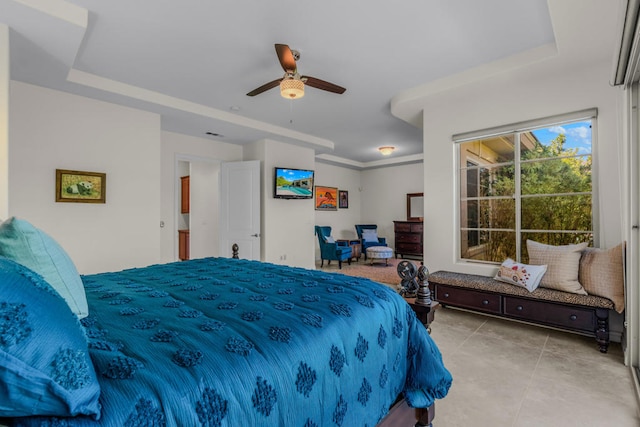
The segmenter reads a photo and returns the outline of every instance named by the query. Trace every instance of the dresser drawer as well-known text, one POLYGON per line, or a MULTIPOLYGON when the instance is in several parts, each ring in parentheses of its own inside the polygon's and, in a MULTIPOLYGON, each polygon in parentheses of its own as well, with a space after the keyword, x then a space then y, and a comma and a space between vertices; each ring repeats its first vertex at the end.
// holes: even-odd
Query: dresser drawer
POLYGON ((407 222, 394 222, 394 231, 397 232, 411 232, 411 224, 407 222))
POLYGON ((423 223, 413 223, 415 224, 410 224, 410 231, 413 233, 418 233, 422 234, 423 230, 423 223))
POLYGON ((494 313, 499 314, 502 312, 501 301, 501 296, 497 294, 492 294, 479 291, 471 290, 464 288, 451 287, 446 285, 435 284, 435 299, 443 305, 449 304, 460 307, 472 309, 489 313, 494 313))
POLYGON ((568 328, 569 329, 593 333, 596 328, 596 321, 595 312, 589 309, 585 309, 529 300, 520 298, 504 296, 504 305, 505 307, 504 314, 511 317, 526 320, 530 320, 549 325, 568 328))
POLYGON ((409 253, 422 254, 422 246, 421 244, 411 243, 396 243, 396 252, 399 253, 409 253))
POLYGON ((422 235, 420 234, 414 234, 398 233, 396 236, 396 240, 397 242, 408 243, 420 243, 422 240, 422 235))

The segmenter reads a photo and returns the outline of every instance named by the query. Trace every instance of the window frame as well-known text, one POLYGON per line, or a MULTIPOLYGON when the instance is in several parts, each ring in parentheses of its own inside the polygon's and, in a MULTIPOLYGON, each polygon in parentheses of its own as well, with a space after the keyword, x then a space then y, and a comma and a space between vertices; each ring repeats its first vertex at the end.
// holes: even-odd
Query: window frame
MULTIPOLYGON (((462 233, 468 233, 467 227, 462 225, 461 190, 462 169, 461 160, 461 143, 511 134, 520 134, 528 131, 560 125, 591 120, 591 209, 593 245, 598 248, 600 239, 598 171, 597 162, 597 108, 584 110, 537 119, 481 130, 452 135, 455 164, 454 172, 456 241, 454 245, 455 259, 457 263, 469 263, 499 265, 500 261, 491 261, 462 258, 462 233)), ((520 261, 522 254, 522 223, 522 198, 551 196, 555 194, 533 195, 521 195, 521 163, 553 160, 554 158, 531 159, 523 161, 520 157, 520 135, 517 136, 517 141, 514 145, 515 192, 518 196, 512 196, 515 203, 515 223, 514 232, 516 236, 516 259, 520 261)), ((573 156, 564 156, 556 158, 581 157, 580 153, 573 156)), ((478 168, 482 168, 484 164, 472 161, 478 168)), ((545 232, 554 232, 554 230, 535 230, 545 232)), ((568 193, 557 193, 562 196, 568 193)), ((482 230, 478 230, 479 235, 482 230)))

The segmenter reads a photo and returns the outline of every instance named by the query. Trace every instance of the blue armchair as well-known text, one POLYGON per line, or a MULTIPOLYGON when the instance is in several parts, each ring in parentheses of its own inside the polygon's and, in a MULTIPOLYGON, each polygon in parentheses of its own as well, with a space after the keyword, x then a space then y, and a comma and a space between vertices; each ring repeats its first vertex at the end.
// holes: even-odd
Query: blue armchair
POLYGON ((317 235, 321 254, 321 268, 326 259, 330 265, 331 260, 337 260, 341 269, 342 266, 342 261, 347 260, 349 264, 351 263, 352 253, 352 249, 348 244, 335 242, 331 236, 331 227, 327 226, 315 226, 315 234, 317 235))
POLYGON ((373 224, 360 224, 355 226, 356 231, 361 243, 361 252, 364 256, 365 261, 367 260, 366 249, 373 246, 387 246, 386 238, 377 236, 377 225, 373 224))

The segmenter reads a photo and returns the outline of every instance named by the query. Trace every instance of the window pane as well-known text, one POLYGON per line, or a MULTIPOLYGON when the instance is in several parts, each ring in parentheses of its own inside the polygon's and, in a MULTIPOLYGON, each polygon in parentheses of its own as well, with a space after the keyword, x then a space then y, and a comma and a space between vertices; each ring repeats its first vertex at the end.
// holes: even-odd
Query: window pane
POLYGON ((466 142, 460 144, 460 165, 466 165, 468 160, 477 165, 483 165, 508 162, 513 162, 514 158, 514 146, 515 134, 509 134, 485 139, 466 142))
POLYGON ((461 201, 461 225, 464 228, 515 229, 515 201, 512 199, 483 199, 477 200, 461 201))
POLYGON ((526 240, 529 239, 541 243, 551 245, 563 245, 576 244, 584 242, 588 242, 589 246, 593 246, 593 233, 526 233, 522 233, 522 240, 521 244, 522 249, 521 262, 525 263, 525 264, 529 262, 529 258, 526 246, 526 240))
POLYGON ((593 229, 592 218, 592 195, 571 195, 569 196, 541 197, 531 197, 522 199, 521 208, 522 215, 521 222, 523 230, 557 230, 580 231, 590 231, 593 229))
POLYGON ((523 195, 536 194, 547 194, 581 192, 592 192, 591 167, 591 156, 579 156, 570 158, 554 159, 523 163, 521 166, 521 191, 523 195))
POLYGON ((479 244, 474 246, 462 246, 461 258, 484 261, 501 262, 508 257, 515 259, 516 236, 515 232, 501 231, 489 231, 483 230, 481 231, 476 231, 479 240, 479 244))
POLYGON ((515 166, 513 165, 493 166, 473 166, 461 171, 461 198, 478 197, 505 196, 512 196, 515 192, 515 166))
POLYGON ((541 158, 547 158, 588 154, 592 153, 592 142, 591 121, 578 122, 537 129, 527 132, 523 132, 520 139, 521 155, 522 160, 541 158))

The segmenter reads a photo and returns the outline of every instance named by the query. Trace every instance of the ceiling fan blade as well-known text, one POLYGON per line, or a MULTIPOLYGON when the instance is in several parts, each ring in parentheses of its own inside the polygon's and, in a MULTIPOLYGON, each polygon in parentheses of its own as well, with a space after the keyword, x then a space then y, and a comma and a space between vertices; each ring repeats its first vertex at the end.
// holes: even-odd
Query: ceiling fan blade
POLYGON ((305 83, 307 85, 319 89, 327 91, 334 93, 340 94, 345 93, 346 89, 342 87, 329 82, 318 79, 313 77, 307 76, 302 76, 301 78, 305 83))
POLYGON ((264 92, 277 86, 278 86, 282 79, 283 78, 280 78, 267 83, 253 90, 246 94, 248 96, 254 96, 264 92))
POLYGON ((295 58, 288 45, 280 44, 275 44, 275 48, 280 63, 285 72, 295 73, 297 68, 295 58))

